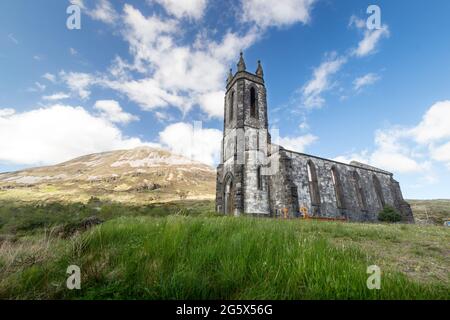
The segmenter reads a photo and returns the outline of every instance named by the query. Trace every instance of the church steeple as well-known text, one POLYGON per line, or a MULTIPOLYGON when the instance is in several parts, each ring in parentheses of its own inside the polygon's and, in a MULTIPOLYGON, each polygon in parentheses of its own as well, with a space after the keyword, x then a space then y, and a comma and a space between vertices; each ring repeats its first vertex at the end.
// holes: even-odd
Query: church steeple
MULTIPOLYGON (((276 168, 267 165, 265 161, 271 150, 271 139, 268 129, 267 104, 266 91, 261 63, 258 61, 258 67, 251 70, 246 70, 246 65, 242 51, 237 63, 237 71, 234 67, 227 75, 227 79, 224 102, 224 114, 223 121, 224 127, 221 148, 221 159, 217 171, 216 198, 216 207, 219 212, 236 215, 247 213, 266 215, 270 214, 269 190, 270 184, 269 175, 265 175, 266 168, 276 168)), ((292 203, 299 203, 295 199, 292 203)), ((289 185, 286 190, 291 190, 289 185)))
POLYGON ((233 78, 232 70, 230 67, 229 72, 227 80, 227 83, 230 83, 233 78))
POLYGON ((239 63, 237 64, 238 68, 238 72, 245 71, 246 69, 246 65, 243 57, 243 53, 241 50, 240 55, 239 63))
POLYGON ((262 61, 258 60, 258 66, 256 71, 256 75, 260 77, 261 78, 265 77, 264 76, 263 68, 262 67, 261 62, 262 61))

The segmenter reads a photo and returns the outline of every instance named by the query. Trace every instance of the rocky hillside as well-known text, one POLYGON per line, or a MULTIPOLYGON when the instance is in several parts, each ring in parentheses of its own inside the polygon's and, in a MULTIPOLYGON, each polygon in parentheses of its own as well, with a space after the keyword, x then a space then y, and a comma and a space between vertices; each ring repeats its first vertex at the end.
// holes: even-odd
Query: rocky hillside
POLYGON ((30 169, 11 173, 0 174, 0 199, 7 199, 27 201, 87 201, 91 196, 123 202, 136 202, 141 203, 170 201, 180 199, 214 199, 215 185, 215 170, 209 166, 163 150, 146 147, 136 148, 137 149, 106 152, 83 156, 57 165, 30 169))

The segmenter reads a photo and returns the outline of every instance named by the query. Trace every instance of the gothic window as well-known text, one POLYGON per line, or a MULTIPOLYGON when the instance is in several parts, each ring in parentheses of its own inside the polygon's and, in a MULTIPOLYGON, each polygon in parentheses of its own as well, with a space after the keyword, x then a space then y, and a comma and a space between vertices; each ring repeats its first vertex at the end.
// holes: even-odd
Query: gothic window
POLYGON ((338 208, 342 209, 345 207, 344 202, 344 198, 342 184, 340 178, 339 172, 335 166, 333 166, 331 170, 333 183, 335 190, 336 199, 337 205, 338 208))
POLYGON ((307 164, 308 180, 311 200, 311 204, 314 206, 319 206, 320 204, 320 195, 318 181, 316 170, 315 166, 311 160, 309 160, 307 164))
POLYGON ((255 88, 252 87, 250 90, 250 113, 251 117, 257 117, 257 94, 255 88))
POLYGON ((236 133, 234 141, 234 159, 237 160, 238 152, 238 140, 237 133, 236 133))
POLYGON ((256 134, 256 150, 260 151, 259 150, 260 148, 259 135, 259 130, 256 134))
POLYGON ((233 121, 234 105, 234 91, 232 91, 229 99, 229 122, 231 122, 233 121))
POLYGON ((382 207, 386 206, 385 205, 385 202, 380 182, 377 176, 375 175, 373 175, 373 181, 377 197, 382 207))
POLYGON ((262 186, 262 179, 261 170, 261 166, 258 166, 257 169, 257 186, 258 190, 262 190, 263 189, 262 186))
POLYGON ((224 202, 224 213, 227 214, 232 214, 234 213, 235 205, 235 190, 233 181, 233 177, 230 173, 224 180, 224 198, 223 196, 224 202))
POLYGON ((363 189, 362 190, 360 178, 359 174, 355 171, 353 173, 354 184, 357 197, 359 206, 363 211, 367 211, 367 204, 363 189))

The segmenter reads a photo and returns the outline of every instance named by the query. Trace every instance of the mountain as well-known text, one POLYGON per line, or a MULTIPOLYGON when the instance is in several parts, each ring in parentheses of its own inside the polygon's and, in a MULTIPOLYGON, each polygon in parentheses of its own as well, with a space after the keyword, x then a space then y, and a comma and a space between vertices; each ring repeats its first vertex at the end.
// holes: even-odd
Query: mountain
POLYGON ((212 167, 169 152, 165 150, 146 147, 141 147, 130 150, 121 150, 87 155, 56 165, 29 169, 16 172, 0 174, 0 199, 6 199, 28 201, 86 201, 92 196, 115 201, 136 203, 161 202, 183 199, 213 199, 215 194, 215 182, 216 172, 212 167))

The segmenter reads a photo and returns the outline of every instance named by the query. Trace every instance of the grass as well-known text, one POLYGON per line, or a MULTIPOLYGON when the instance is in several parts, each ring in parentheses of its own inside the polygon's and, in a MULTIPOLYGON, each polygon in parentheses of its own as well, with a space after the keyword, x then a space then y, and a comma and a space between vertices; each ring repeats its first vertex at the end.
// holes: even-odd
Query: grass
POLYGON ((450 200, 446 199, 441 199, 439 200, 407 200, 411 205, 414 215, 416 222, 421 223, 441 225, 446 221, 450 221, 450 200))
POLYGON ((37 203, 10 201, 0 201, 0 241, 2 237, 18 237, 35 233, 42 232, 46 227, 47 229, 60 225, 64 226, 68 225, 75 224, 91 216, 95 216, 103 220, 108 220, 119 217, 126 216, 151 216, 156 217, 176 214, 181 215, 189 215, 193 216, 213 210, 214 206, 211 201, 182 201, 167 203, 140 205, 127 205, 119 203, 101 201, 97 198, 92 198, 86 203, 77 202, 73 203, 49 202, 37 203))
MULTIPOLYGON (((0 298, 17 299, 450 299, 449 254, 450 233, 443 227, 404 225, 379 225, 293 220, 221 217, 209 213, 213 204, 206 202, 194 203, 179 203, 144 209, 95 209, 107 222, 84 233, 65 239, 55 236, 50 225, 21 235, 14 241, 5 240, 0 246, 0 298), (82 274, 82 290, 69 291, 65 286, 67 267, 72 264, 80 266, 82 274), (383 271, 381 290, 368 290, 366 268, 375 264, 383 271)), ((94 200, 87 207, 96 208, 94 200)))

